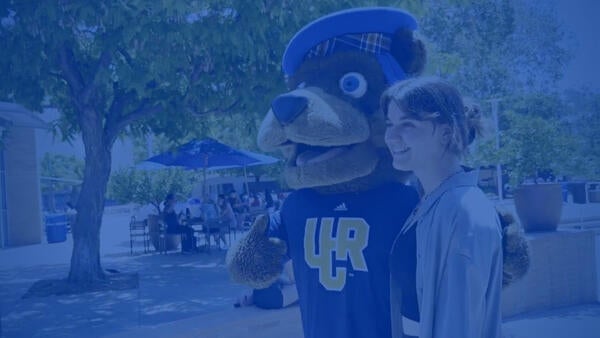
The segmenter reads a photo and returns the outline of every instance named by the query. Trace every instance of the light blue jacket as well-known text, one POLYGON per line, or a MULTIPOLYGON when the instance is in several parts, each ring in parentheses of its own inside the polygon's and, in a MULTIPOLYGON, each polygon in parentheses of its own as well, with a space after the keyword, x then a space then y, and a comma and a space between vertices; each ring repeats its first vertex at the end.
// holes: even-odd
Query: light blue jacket
MULTIPOLYGON (((420 315, 419 338, 501 338, 501 332, 502 248, 501 226, 495 208, 483 193, 477 186, 478 174, 476 170, 457 174, 446 180, 426 198, 407 221, 406 226, 416 223, 417 259, 416 285, 420 315)), ((392 319, 392 331, 394 337, 403 337, 402 320, 400 311, 401 297, 400 286, 392 280, 390 288, 392 319)), ((390 268, 394 269, 393 261, 390 268)))

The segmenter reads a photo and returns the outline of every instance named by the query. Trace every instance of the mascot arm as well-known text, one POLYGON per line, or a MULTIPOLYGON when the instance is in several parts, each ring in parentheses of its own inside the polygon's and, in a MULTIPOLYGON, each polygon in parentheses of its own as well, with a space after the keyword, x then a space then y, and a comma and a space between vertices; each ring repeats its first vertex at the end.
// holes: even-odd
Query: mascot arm
POLYGON ((255 221, 247 235, 240 239, 238 243, 232 246, 227 253, 226 262, 229 273, 233 281, 244 284, 256 289, 265 288, 269 286, 279 278, 283 269, 284 256, 287 251, 287 246, 285 242, 278 238, 268 237, 267 228, 269 225, 269 218, 265 215, 260 215, 255 221))

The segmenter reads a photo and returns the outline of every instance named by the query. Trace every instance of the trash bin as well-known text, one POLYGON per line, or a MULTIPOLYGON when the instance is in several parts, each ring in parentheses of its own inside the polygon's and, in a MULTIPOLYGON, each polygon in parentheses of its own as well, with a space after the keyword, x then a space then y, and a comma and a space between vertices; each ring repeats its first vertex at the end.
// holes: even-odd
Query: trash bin
POLYGON ((53 215, 45 215, 45 227, 47 238, 47 243, 55 243, 62 242, 66 241, 67 230, 68 218, 66 214, 57 214, 53 215))
POLYGON ((579 182, 575 183, 571 182, 570 184, 569 182, 569 191, 573 197, 573 203, 584 204, 586 203, 586 191, 585 182, 579 182))

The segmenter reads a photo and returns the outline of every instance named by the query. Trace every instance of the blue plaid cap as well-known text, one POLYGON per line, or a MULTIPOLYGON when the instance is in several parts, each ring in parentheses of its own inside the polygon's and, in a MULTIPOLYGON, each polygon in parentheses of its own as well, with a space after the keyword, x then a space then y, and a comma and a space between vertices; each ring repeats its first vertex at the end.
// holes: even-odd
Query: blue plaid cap
POLYGON ((390 34, 376 33, 364 33, 362 34, 349 34, 336 37, 325 41, 312 48, 306 55, 304 59, 307 60, 315 57, 326 56, 342 51, 349 50, 358 50, 376 55, 379 63, 389 84, 402 80, 406 78, 406 74, 402 68, 390 54, 390 48, 392 39, 390 34))
POLYGON ((399 28, 406 28, 414 30, 418 27, 414 18, 408 13, 399 9, 383 7, 367 7, 341 11, 325 16, 310 23, 303 28, 292 38, 285 51, 282 62, 282 66, 285 76, 293 75, 301 63, 308 59, 320 56, 327 56, 340 51, 349 50, 358 50, 374 54, 382 69, 389 84, 406 78, 406 74, 390 53, 391 37, 399 28))
POLYGON ((341 50, 356 49, 375 54, 379 54, 390 51, 391 39, 390 34, 374 33, 364 33, 362 34, 349 34, 332 38, 320 43, 309 50, 305 57, 305 59, 321 56, 327 56, 341 50))

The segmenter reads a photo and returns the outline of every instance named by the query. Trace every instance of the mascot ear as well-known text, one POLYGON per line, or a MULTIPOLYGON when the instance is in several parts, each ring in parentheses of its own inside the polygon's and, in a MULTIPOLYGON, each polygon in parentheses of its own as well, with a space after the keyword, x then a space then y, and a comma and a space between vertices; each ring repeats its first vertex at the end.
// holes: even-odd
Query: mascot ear
POLYGON ((424 43, 420 40, 415 38, 412 30, 404 28, 400 28, 393 35, 391 46, 391 53, 405 72, 409 75, 414 76, 419 75, 424 69, 426 62, 426 51, 424 43))

